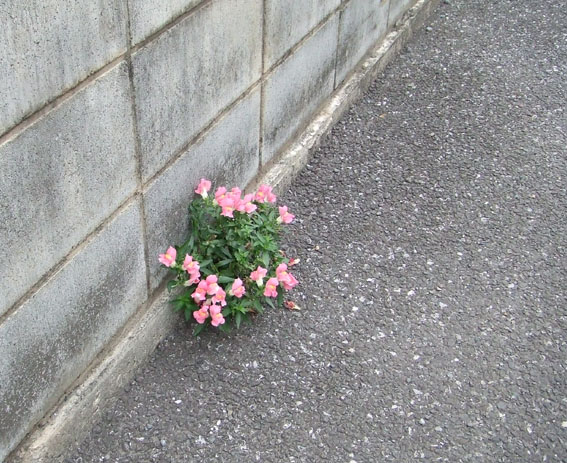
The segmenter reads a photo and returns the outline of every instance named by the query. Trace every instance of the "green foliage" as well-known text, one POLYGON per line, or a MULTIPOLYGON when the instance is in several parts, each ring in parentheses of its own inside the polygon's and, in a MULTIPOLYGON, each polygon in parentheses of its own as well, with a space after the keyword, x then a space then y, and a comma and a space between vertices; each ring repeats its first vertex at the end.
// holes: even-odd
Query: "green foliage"
MULTIPOLYGON (((176 277, 168 283, 168 291, 178 287, 184 288, 172 301, 174 310, 183 312, 186 320, 198 320, 193 332, 197 336, 209 325, 217 326, 220 330, 228 332, 231 326, 238 328, 256 314, 263 313, 265 304, 275 309, 275 301, 279 305, 283 304, 284 284, 277 285, 277 298, 272 298, 264 296, 265 282, 253 281, 250 274, 261 267, 267 270, 266 280, 276 277, 276 267, 289 262, 280 250, 280 243, 282 228, 280 214, 274 204, 266 201, 255 201, 251 195, 243 198, 255 210, 247 212, 235 211, 222 215, 226 208, 220 206, 215 199, 207 195, 205 190, 204 197, 196 197, 188 207, 190 222, 187 240, 180 246, 175 246, 176 252, 175 261, 169 265, 165 264, 172 271, 176 273, 176 277), (216 294, 209 292, 202 301, 196 294, 199 283, 205 288, 207 277, 215 278, 219 286, 226 293, 225 304, 214 323, 213 311, 207 312, 213 306, 221 307, 222 301, 215 301, 216 294), (198 277, 183 266, 187 255, 197 262, 198 277), (239 278, 245 289, 244 294, 232 293, 233 283, 239 286, 239 278), (204 321, 193 314, 198 311, 204 317, 204 321)), ((238 201, 243 201, 239 194, 228 192, 238 201)), ((268 186, 268 193, 276 200, 268 186)))

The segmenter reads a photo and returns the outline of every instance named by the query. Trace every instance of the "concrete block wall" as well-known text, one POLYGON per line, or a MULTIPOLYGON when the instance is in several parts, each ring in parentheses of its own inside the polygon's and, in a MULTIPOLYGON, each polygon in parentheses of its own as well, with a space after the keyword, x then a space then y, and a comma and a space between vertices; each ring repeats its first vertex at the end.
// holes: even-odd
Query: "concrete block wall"
POLYGON ((62 0, 7 0, 0 3, 0 323, 0 462, 10 453, 39 420, 55 405, 132 315, 162 291, 167 273, 159 268, 156 256, 171 243, 181 242, 187 231, 186 206, 200 177, 243 187, 274 161, 373 46, 379 41, 416 0, 111 0, 66 2, 62 0))

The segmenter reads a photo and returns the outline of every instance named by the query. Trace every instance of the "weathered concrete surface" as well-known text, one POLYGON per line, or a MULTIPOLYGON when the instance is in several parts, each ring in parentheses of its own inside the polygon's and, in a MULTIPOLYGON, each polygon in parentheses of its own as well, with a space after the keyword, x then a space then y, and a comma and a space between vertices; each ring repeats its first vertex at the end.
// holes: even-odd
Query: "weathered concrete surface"
POLYGON ((0 411, 0 461, 12 450, 30 429, 55 403, 64 391, 83 371, 112 336, 147 298, 143 246, 140 228, 140 205, 133 203, 117 217, 32 297, 0 325, 0 411))
POLYGON ((564 262, 567 245, 566 139, 565 86, 567 50, 559 39, 567 22, 567 10, 556 0, 506 2, 453 0, 443 3, 429 29, 418 34, 406 50, 335 128, 283 199, 298 218, 286 240, 287 252, 303 259, 297 270, 301 284, 290 296, 304 309, 300 312, 270 311, 236 334, 210 333, 194 341, 188 328, 179 328, 158 350, 68 462, 94 463, 106 458, 120 463, 146 461, 289 462, 566 462, 566 403, 567 305, 564 262))
POLYGON ((126 26, 127 20, 125 4, 123 0, 102 0, 95 2, 88 0, 78 0, 70 2, 62 2, 58 0, 5 0, 0 3, 0 67, 1 71, 0 86, 0 135, 31 113, 76 84, 126 50, 126 26))
POLYGON ((108 347, 114 354, 103 356, 84 381, 80 381, 77 387, 53 413, 40 422, 41 426, 34 431, 34 438, 30 439, 7 458, 6 463, 53 463, 61 460, 70 447, 79 445, 105 410, 115 402, 116 396, 113 392, 127 385, 136 369, 146 360, 161 339, 172 331, 175 325, 180 323, 180 314, 172 311, 169 301, 169 295, 165 292, 151 304, 148 310, 138 314, 129 321, 123 332, 117 333, 117 343, 108 347))
POLYGON ((406 11, 413 6, 416 2, 416 0, 390 0, 388 27, 392 27, 401 17, 404 13, 406 11))
POLYGON ((128 0, 129 4, 130 22, 132 45, 135 45, 177 17, 205 0, 170 0, 166 1, 158 0, 128 0))
POLYGON ((293 54, 275 69, 273 73, 264 83, 263 132, 262 137, 263 141, 261 159, 263 164, 269 161, 294 135, 313 115, 315 111, 324 100, 328 98, 333 89, 338 28, 338 18, 335 16, 326 23, 293 54))
POLYGON ((134 190, 136 181, 132 116, 126 66, 122 64, 97 79, 55 110, 50 112, 17 136, 0 144, 0 272, 0 316, 46 272, 62 258, 104 219, 110 215, 134 190))
POLYGON ((221 111, 259 78, 261 73, 262 14, 261 3, 254 0, 218 0, 201 8, 135 54, 133 60, 137 110, 142 156, 142 166, 144 181, 150 177, 169 160, 174 153, 181 148, 221 111))
POLYGON ((265 0, 265 19, 264 70, 266 71, 291 48, 297 43, 340 4, 341 0, 265 0))
POLYGON ((153 291, 168 274, 159 264, 157 257, 169 244, 180 243, 187 237, 188 221, 187 207, 194 195, 194 190, 201 177, 210 178, 214 183, 215 188, 223 184, 244 187, 257 172, 259 161, 258 145, 259 135, 260 90, 258 88, 234 107, 208 132, 150 185, 144 196, 148 238, 148 247, 150 263, 150 284, 153 291))
POLYGON ((385 35, 387 29, 389 4, 391 0, 351 0, 340 14, 339 38, 337 56, 337 64, 335 84, 337 87, 343 81, 347 73, 351 72, 356 65, 373 45, 385 35))

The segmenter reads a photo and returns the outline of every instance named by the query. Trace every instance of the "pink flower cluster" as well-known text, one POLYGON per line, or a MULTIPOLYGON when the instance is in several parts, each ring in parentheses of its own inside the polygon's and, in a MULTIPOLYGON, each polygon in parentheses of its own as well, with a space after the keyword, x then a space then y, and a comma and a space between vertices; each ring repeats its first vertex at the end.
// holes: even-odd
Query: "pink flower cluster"
POLYGON ((225 187, 219 187, 215 193, 215 201, 222 209, 221 215, 231 218, 234 218, 234 212, 236 211, 250 214, 257 210, 257 206, 252 202, 254 199, 254 195, 248 194, 243 197, 241 190, 237 187, 232 188, 229 193, 225 187))
MULTIPOLYGON (((219 187, 215 193, 215 198, 214 202, 221 207, 221 215, 230 218, 234 218, 234 212, 238 212, 250 214, 256 211, 258 206, 254 203, 262 204, 263 203, 275 203, 277 199, 270 186, 266 185, 260 185, 256 194, 247 194, 242 197, 242 191, 236 186, 229 191, 223 186, 219 187)), ((209 180, 202 178, 195 192, 204 198, 208 198, 208 193, 211 188, 211 183, 209 180)), ((279 208, 279 215, 278 222, 288 224, 293 221, 294 215, 288 212, 286 205, 279 208)))
POLYGON ((257 192, 254 197, 255 201, 259 202, 257 203, 262 203, 266 202, 271 203, 275 203, 276 201, 276 197, 274 193, 273 195, 272 189, 273 188, 267 185, 260 185, 260 186, 257 192))
MULTIPOLYGON (((291 273, 287 272, 288 267, 284 262, 276 268, 276 276, 268 279, 264 292, 264 296, 274 298, 278 296, 277 292, 277 288, 280 284, 286 290, 290 290, 298 284, 297 280, 291 273)), ((268 270, 258 265, 257 269, 250 274, 250 279, 256 282, 259 287, 263 286, 263 278, 265 278, 268 270)))
MULTIPOLYGON (((222 308, 227 305, 226 297, 227 293, 218 283, 218 276, 210 275, 201 281, 200 264, 191 256, 187 254, 181 267, 187 272, 189 276, 185 286, 198 285, 191 296, 200 309, 193 312, 193 316, 198 324, 203 324, 211 316, 211 324, 216 327, 226 322, 222 314, 222 308)), ((288 271, 288 264, 282 263, 276 269, 276 276, 268 279, 263 293, 265 297, 277 298, 278 294, 277 289, 280 285, 287 291, 293 289, 298 283, 297 279, 288 271)), ((164 266, 171 267, 175 265, 177 253, 176 249, 170 246, 165 253, 159 255, 159 260, 164 266)), ((241 298, 247 293, 243 281, 237 277, 233 282, 228 292, 230 296, 241 298)), ((260 288, 264 285, 263 281, 269 271, 259 265, 249 276, 260 288)), ((290 259, 289 266, 295 265, 299 259, 290 259)))
MULTIPOLYGON (((217 275, 210 275, 203 279, 200 272, 200 263, 186 253, 182 264, 177 263, 177 250, 170 245, 164 254, 159 254, 159 262, 165 266, 173 269, 180 273, 187 272, 188 277, 184 284, 188 287, 196 285, 191 297, 199 308, 192 313, 197 323, 202 324, 210 317, 210 323, 216 327, 225 323, 225 319, 222 313, 223 308, 227 305, 227 295, 239 299, 246 295, 246 288, 243 281, 239 278, 235 279, 230 287, 223 288, 219 285, 217 275)), ((225 187, 220 187, 216 190, 212 203, 220 207, 222 216, 233 218, 235 212, 250 214, 254 213, 264 203, 274 204, 277 199, 270 186, 261 185, 254 194, 244 194, 237 186, 228 191, 225 187)), ((274 298, 278 296, 278 286, 287 291, 293 289, 298 283, 297 279, 287 269, 299 261, 291 259, 288 264, 282 263, 276 268, 275 275, 268 277, 268 270, 260 266, 249 275, 249 279, 256 283, 265 297, 274 298), (268 279, 264 288, 264 278, 268 279)), ((212 186, 211 181, 201 178, 197 187, 194 191, 204 199, 208 198, 212 186)), ((279 211, 278 223, 290 224, 294 219, 294 215, 289 212, 287 206, 280 206, 279 211)), ((211 200, 206 201, 209 205, 211 200)))
POLYGON ((200 305, 199 310, 193 312, 193 316, 199 324, 203 324, 208 317, 211 316, 211 324, 216 327, 226 322, 221 312, 223 307, 227 305, 226 298, 226 293, 218 283, 218 279, 216 275, 209 275, 206 279, 199 281, 196 289, 191 295, 196 304, 200 305))
POLYGON ((186 255, 183 263, 182 267, 189 275, 189 280, 185 284, 186 286, 190 286, 194 284, 199 282, 200 276, 200 271, 199 263, 193 260, 192 256, 186 255))
MULTIPOLYGON (((227 305, 226 298, 226 291, 218 285, 218 277, 215 275, 209 275, 206 279, 199 282, 195 291, 191 296, 194 300, 200 306, 199 310, 193 312, 193 316, 199 324, 203 324, 208 317, 211 316, 211 324, 216 327, 226 322, 221 312, 222 308, 227 305), (209 298, 206 296, 213 296, 209 298)), ((229 294, 237 298, 242 298, 246 291, 241 279, 237 278, 232 284, 229 294)))
POLYGON ((225 323, 225 320, 221 312, 222 308, 217 305, 204 305, 198 310, 193 312, 193 315, 198 324, 203 324, 208 317, 211 316, 211 326, 217 327, 225 323))

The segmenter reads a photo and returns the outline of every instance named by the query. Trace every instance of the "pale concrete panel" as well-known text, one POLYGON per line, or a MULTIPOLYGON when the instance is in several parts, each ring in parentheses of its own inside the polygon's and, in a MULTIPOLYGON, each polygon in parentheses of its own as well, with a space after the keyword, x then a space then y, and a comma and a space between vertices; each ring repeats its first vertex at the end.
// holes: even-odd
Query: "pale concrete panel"
POLYGON ((272 75, 267 79, 264 89, 264 102, 262 163, 266 163, 294 136, 298 129, 302 128, 310 119, 317 108, 333 92, 333 87, 338 28, 338 20, 336 16, 329 21, 307 41, 291 56, 275 69, 272 75))
POLYGON ((268 69, 292 47, 296 44, 309 32, 330 13, 339 6, 342 0, 265 0, 266 31, 265 52, 265 70, 268 69))
POLYGON ((134 191, 136 184, 136 175, 131 105, 126 65, 122 64, 100 77, 58 108, 50 112, 16 137, 0 144, 0 263, 0 316, 34 284, 46 272, 62 258, 134 191))
POLYGON ((390 0, 389 21, 389 27, 392 27, 401 16, 415 4, 418 0, 390 0))
POLYGON ((202 129, 225 107, 245 91, 261 75, 262 3, 255 0, 217 0, 199 9, 138 52, 133 58, 138 124, 141 143, 143 176, 145 180, 150 177, 169 160, 171 156, 202 129))
POLYGON ((66 90, 70 88, 126 50, 126 30, 127 18, 124 0, 75 0, 71 1, 49 0, 5 0, 0 3, 0 69, 2 75, 0 79, 0 134, 4 132, 66 90))
POLYGON ((128 0, 130 13, 130 22, 132 42, 135 45, 173 20, 177 17, 203 1, 204 0, 128 0))
POLYGON ((0 326, 0 462, 10 452, 30 429, 55 403, 64 392, 147 297, 140 211, 140 205, 134 203, 114 220, 18 310, 10 315, 0 326))
POLYGON ((336 85, 338 86, 366 53, 376 42, 384 36, 387 30, 389 0, 351 0, 340 15, 339 40, 339 45, 337 59, 337 66, 336 85))
POLYGON ((163 252, 170 245, 183 243, 188 231, 188 220, 187 207, 195 195, 194 191, 201 177, 211 179, 214 189, 222 185, 244 187, 256 174, 258 167, 260 103, 260 93, 259 88, 239 103, 193 146, 189 149, 152 184, 144 195, 150 266, 150 286, 154 290, 169 273, 161 268, 158 261, 158 254, 163 252))

